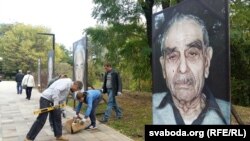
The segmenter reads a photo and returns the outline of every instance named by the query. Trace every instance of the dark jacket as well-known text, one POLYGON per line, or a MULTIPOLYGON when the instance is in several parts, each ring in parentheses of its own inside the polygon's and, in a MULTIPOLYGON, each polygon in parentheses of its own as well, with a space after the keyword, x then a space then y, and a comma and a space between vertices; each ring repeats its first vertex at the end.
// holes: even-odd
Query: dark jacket
MULTIPOLYGON (((118 91, 119 92, 122 92, 122 82, 119 74, 120 73, 116 72, 113 68, 110 73, 111 73, 111 79, 112 87, 112 91, 115 96, 117 96, 118 91)), ((103 90, 103 93, 107 93, 107 86, 106 88, 107 76, 108 72, 106 72, 104 78, 103 88, 102 86, 103 90)))
POLYGON ((25 75, 21 73, 17 73, 15 79, 16 82, 22 82, 24 76, 25 75))

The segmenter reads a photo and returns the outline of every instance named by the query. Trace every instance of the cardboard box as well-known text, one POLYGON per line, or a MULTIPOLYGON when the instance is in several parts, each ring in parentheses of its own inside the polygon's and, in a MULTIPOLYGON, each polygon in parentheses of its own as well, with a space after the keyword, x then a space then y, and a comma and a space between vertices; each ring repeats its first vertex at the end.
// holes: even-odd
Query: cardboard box
POLYGON ((67 131, 68 132, 72 134, 81 131, 79 130, 83 130, 86 126, 87 123, 82 124, 78 123, 73 123, 74 119, 70 119, 66 121, 65 126, 65 127, 67 131))

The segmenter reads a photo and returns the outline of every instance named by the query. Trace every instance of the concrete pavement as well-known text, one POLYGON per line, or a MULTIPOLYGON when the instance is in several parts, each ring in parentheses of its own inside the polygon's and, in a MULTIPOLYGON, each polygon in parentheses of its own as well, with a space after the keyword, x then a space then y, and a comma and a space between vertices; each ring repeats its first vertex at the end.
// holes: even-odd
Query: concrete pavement
MULTIPOLYGON (((32 114, 34 110, 39 108, 39 102, 40 94, 36 88, 32 90, 31 100, 26 100, 26 95, 24 90, 22 95, 18 95, 16 92, 16 83, 13 81, 2 81, 0 84, 0 141, 23 141, 27 133, 35 120, 37 115, 32 114)), ((68 133, 64 127, 63 130, 63 134, 67 136, 71 141, 129 141, 133 140, 104 124, 97 122, 98 129, 89 131, 83 130, 77 133, 73 134, 68 133)), ((45 125, 36 138, 36 141, 54 141, 55 139, 54 134, 51 130, 48 120, 45 125)), ((61 118, 63 119, 63 123, 70 118, 72 118, 75 113, 72 108, 67 106, 66 109, 67 113, 67 119, 61 118)))

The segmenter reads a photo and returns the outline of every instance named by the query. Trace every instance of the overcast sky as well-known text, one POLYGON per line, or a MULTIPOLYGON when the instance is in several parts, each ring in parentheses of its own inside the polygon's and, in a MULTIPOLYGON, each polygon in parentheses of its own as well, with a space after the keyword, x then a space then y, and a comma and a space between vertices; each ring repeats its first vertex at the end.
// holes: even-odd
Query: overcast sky
POLYGON ((96 21, 91 16, 92 11, 93 7, 92 0, 0 0, 0 23, 13 23, 17 22, 27 24, 36 25, 40 25, 45 26, 51 29, 52 33, 55 33, 56 43, 64 44, 68 50, 75 41, 79 40, 82 36, 82 32, 85 28, 96 25, 96 21))

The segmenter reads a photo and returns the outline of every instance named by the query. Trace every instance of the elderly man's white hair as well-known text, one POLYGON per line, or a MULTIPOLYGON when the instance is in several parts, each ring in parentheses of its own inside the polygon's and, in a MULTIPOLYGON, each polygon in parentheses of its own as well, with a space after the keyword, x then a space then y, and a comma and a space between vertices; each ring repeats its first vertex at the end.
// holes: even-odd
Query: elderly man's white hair
POLYGON ((164 45, 166 39, 170 28, 176 23, 186 20, 184 21, 193 21, 198 24, 201 28, 203 35, 203 39, 205 47, 208 47, 209 45, 209 38, 207 30, 204 23, 200 18, 193 15, 187 15, 178 13, 176 14, 175 14, 171 20, 170 20, 165 29, 164 32, 162 39, 161 46, 161 51, 163 50, 165 46, 164 45))

